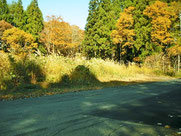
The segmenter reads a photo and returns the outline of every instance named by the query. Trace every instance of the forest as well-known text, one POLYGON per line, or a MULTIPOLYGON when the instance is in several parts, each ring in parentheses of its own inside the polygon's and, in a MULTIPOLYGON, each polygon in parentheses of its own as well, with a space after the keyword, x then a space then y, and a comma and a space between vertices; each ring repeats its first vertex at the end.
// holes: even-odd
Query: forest
POLYGON ((0 91, 0 99, 23 97, 27 97, 47 94, 48 95, 70 91, 74 91, 111 86, 121 85, 125 82, 139 81, 158 80, 164 77, 170 78, 181 77, 180 67, 181 43, 181 0, 162 0, 158 1, 154 0, 90 0, 89 5, 89 12, 86 25, 84 31, 75 25, 71 25, 60 16, 50 15, 44 19, 37 0, 32 0, 25 11, 21 0, 7 4, 7 0, 0 0, 0 91))

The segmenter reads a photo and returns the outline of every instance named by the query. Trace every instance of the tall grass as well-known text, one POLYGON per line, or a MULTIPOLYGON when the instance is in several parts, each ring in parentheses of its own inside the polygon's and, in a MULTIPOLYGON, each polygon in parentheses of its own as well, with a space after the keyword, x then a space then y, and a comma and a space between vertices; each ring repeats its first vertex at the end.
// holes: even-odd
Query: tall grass
POLYGON ((94 59, 88 60, 80 54, 73 58, 66 57, 54 55, 44 56, 35 56, 33 55, 22 58, 21 57, 3 53, 0 53, 0 88, 1 90, 13 88, 14 87, 26 83, 37 84, 42 83, 46 83, 47 85, 52 84, 60 83, 66 80, 70 80, 69 84, 74 80, 76 84, 83 83, 88 80, 89 84, 93 80, 97 80, 100 82, 118 81, 125 80, 125 81, 132 80, 144 80, 144 78, 151 77, 155 76, 155 72, 154 69, 150 69, 146 67, 140 67, 135 64, 131 64, 127 66, 123 64, 120 64, 111 60, 105 60, 93 58, 94 59), (88 77, 93 76, 90 78, 88 77))

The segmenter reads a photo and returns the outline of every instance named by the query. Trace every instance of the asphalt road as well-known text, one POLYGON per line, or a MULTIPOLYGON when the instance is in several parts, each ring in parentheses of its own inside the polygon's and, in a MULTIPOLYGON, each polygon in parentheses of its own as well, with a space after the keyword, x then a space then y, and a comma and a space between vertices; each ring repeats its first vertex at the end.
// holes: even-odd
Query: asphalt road
POLYGON ((71 93, 37 98, 23 99, 11 101, 0 101, 0 136, 167 136, 173 136, 178 135, 181 130, 181 80, 175 80, 173 81, 139 84, 106 89, 71 93))

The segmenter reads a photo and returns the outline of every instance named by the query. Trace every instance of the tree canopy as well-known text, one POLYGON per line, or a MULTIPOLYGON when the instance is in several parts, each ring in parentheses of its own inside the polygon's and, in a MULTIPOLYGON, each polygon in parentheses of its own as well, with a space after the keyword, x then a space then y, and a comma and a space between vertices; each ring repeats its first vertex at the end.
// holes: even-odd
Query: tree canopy
POLYGON ((37 0, 32 0, 32 1, 28 7, 27 6, 26 14, 27 18, 26 22, 25 31, 31 34, 37 39, 39 38, 39 34, 43 29, 44 25, 43 27, 43 16, 41 10, 39 9, 37 0))

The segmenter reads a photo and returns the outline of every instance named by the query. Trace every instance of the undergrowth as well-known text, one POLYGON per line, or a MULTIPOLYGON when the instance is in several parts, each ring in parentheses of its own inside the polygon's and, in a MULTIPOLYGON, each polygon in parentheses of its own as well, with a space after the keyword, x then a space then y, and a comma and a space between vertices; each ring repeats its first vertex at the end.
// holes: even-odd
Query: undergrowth
MULTIPOLYGON (((9 54, 0 53, 0 90, 1 95, 4 94, 8 95, 10 93, 22 95, 29 92, 32 94, 33 90, 41 90, 39 94, 44 94, 47 90, 53 88, 55 91, 57 87, 59 90, 64 91, 68 88, 71 90, 81 90, 94 88, 104 86, 110 86, 114 84, 121 85, 118 82, 124 81, 151 80, 152 77, 160 76, 160 72, 157 70, 151 69, 144 66, 141 67, 135 64, 124 65, 111 60, 106 60, 98 59, 94 58, 90 60, 88 60, 80 55, 75 56, 77 57, 72 58, 55 55, 43 56, 37 56, 33 55, 27 56, 17 56, 9 54), (103 84, 107 82, 107 85, 103 84)), ((161 73, 162 76, 166 73, 161 73)), ((53 93, 49 90, 48 93, 53 93)))

